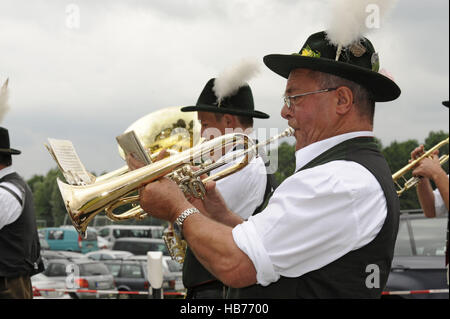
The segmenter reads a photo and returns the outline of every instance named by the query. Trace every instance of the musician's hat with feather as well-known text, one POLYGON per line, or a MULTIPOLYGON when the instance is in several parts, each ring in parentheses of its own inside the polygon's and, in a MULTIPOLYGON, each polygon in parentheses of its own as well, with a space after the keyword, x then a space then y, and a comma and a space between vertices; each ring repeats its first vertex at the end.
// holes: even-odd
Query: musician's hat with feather
POLYGON ((337 0, 333 9, 333 18, 328 29, 311 35, 298 53, 290 55, 275 54, 264 56, 264 63, 273 71, 283 77, 288 78, 291 71, 299 68, 303 68, 335 75, 350 80, 363 86, 371 92, 374 100, 378 102, 382 102, 394 100, 399 97, 401 91, 397 84, 384 72, 379 69, 380 63, 378 54, 372 44, 363 34, 371 30, 367 26, 367 5, 377 6, 381 14, 385 14, 393 6, 396 1, 390 0, 337 0))
POLYGON ((0 123, 1 123, 5 115, 9 110, 10 109, 8 101, 9 97, 9 92, 8 85, 9 79, 6 79, 6 80, 4 83, 0 88, 0 123))
POLYGON ((259 72, 259 64, 256 60, 250 59, 243 59, 241 62, 231 68, 226 70, 216 78, 213 78, 208 81, 200 95, 195 106, 187 106, 180 109, 184 112, 199 111, 228 114, 258 118, 269 118, 269 115, 263 112, 255 110, 252 91, 247 82, 259 72))
MULTIPOLYGON (((0 153, 4 153, 8 154, 15 155, 21 154, 21 151, 11 148, 10 145, 9 133, 6 128, 0 127, 0 153)), ((8 86, 8 78, 0 89, 0 124, 4 116, 9 109, 8 100, 9 95, 8 86)))

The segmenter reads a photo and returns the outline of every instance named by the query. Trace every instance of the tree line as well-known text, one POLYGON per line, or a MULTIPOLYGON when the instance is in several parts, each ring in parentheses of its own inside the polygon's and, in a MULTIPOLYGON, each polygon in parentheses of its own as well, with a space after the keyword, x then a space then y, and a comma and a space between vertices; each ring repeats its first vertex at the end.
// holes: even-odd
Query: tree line
MULTIPOLYGON (((56 182, 56 178, 64 179, 62 175, 56 167, 48 171, 46 175, 35 175, 27 181, 33 193, 37 219, 45 221, 43 225, 50 226, 58 226, 64 223, 67 213, 56 182)), ((377 141, 379 148, 389 164, 392 173, 396 172, 403 167, 408 164, 411 151, 420 144, 417 140, 411 139, 403 142, 394 141, 389 145, 384 147, 379 139, 377 141)), ((283 141, 278 148, 278 169, 274 174, 278 184, 295 172, 295 146, 283 141)), ((401 210, 414 209, 420 208, 415 190, 409 190, 400 197, 401 210)), ((444 139, 448 137, 448 132, 441 131, 435 132, 431 131, 423 143, 426 149, 429 149, 444 139)), ((129 220, 125 223, 154 224, 161 224, 162 222, 156 219, 150 218, 146 218, 141 221, 129 220)), ((440 154, 448 154, 449 150, 448 145, 440 149, 440 154)), ((448 161, 443 167, 446 172, 448 172, 448 161)), ((116 213, 124 211, 130 207, 124 207, 116 213)))

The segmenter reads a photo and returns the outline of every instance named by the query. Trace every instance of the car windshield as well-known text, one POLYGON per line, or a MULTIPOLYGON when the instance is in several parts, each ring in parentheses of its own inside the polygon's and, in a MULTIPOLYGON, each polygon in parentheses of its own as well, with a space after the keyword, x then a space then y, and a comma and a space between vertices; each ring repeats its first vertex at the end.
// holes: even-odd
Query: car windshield
POLYGON ((446 218, 435 218, 431 219, 425 218, 402 218, 400 222, 398 234, 395 249, 395 256, 441 256, 445 255, 446 232, 447 220, 446 218))
POLYGON ((87 263, 85 264, 81 264, 79 265, 80 273, 81 276, 89 276, 106 275, 110 274, 110 273, 107 267, 102 263, 87 263))

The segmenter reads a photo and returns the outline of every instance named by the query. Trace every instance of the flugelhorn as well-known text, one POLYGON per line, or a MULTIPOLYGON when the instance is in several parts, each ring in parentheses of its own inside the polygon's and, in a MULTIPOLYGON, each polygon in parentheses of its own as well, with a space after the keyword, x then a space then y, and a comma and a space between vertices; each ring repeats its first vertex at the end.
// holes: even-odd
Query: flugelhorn
MULTIPOLYGON (((397 195, 400 196, 406 191, 417 185, 421 178, 422 177, 413 176, 408 179, 404 176, 413 170, 419 162, 428 157, 431 157, 434 152, 439 149, 445 145, 449 144, 449 138, 446 138, 434 146, 419 157, 408 164, 402 168, 392 175, 393 180, 395 185, 397 189, 397 195), (403 182, 403 185, 400 183, 403 182)), ((439 159, 441 165, 447 162, 449 158, 449 154, 443 154, 439 159)))
MULTIPOLYGON (((182 112, 180 107, 168 107, 148 114, 140 118, 131 124, 124 132, 134 131, 142 144, 148 152, 151 160, 154 161, 157 157, 162 149, 166 149, 168 154, 173 155, 181 151, 197 145, 201 143, 200 123, 197 119, 197 112, 182 112)), ((95 182, 103 181, 110 178, 119 176, 129 171, 128 166, 124 165, 118 169, 95 178, 95 182)), ((121 147, 118 146, 119 155, 125 160, 125 155, 121 147)))
POLYGON ((293 131, 290 127, 282 133, 257 146, 247 135, 239 133, 228 134, 218 137, 189 149, 141 168, 88 185, 83 186, 69 185, 58 179, 57 183, 70 218, 74 226, 80 234, 84 235, 90 221, 99 213, 104 211, 109 218, 116 220, 122 220, 132 218, 146 218, 146 214, 139 205, 120 215, 114 214, 114 209, 125 204, 134 203, 138 200, 138 196, 127 196, 149 183, 163 177, 167 177, 175 181, 186 195, 203 198, 205 191, 204 184, 209 181, 217 181, 242 169, 256 156, 259 148, 280 138, 293 135, 293 131), (241 151, 229 153, 216 162, 200 165, 209 159, 212 153, 228 151, 239 145, 243 146, 241 151), (226 164, 234 160, 234 164, 202 180, 201 176, 226 164), (199 165, 199 170, 192 169, 192 165, 199 165))

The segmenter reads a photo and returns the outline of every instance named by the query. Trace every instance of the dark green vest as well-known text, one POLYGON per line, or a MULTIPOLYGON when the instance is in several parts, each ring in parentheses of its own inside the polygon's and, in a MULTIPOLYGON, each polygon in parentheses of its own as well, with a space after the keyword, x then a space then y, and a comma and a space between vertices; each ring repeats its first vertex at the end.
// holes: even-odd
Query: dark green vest
POLYGON ((398 230, 399 216, 399 201, 393 183, 390 170, 386 161, 379 151, 374 139, 370 137, 361 137, 348 140, 326 151, 299 170, 307 169, 337 160, 353 161, 360 164, 370 171, 376 178, 380 185, 386 198, 388 212, 384 223, 380 231, 373 241, 358 249, 350 252, 340 258, 321 268, 310 272, 296 278, 281 277, 278 281, 267 286, 255 285, 240 289, 229 289, 228 298, 320 298, 379 298, 386 284, 392 261, 395 242, 398 230), (372 268, 366 268, 370 265, 377 265, 379 270, 379 288, 366 284, 366 280, 372 273, 372 268))

